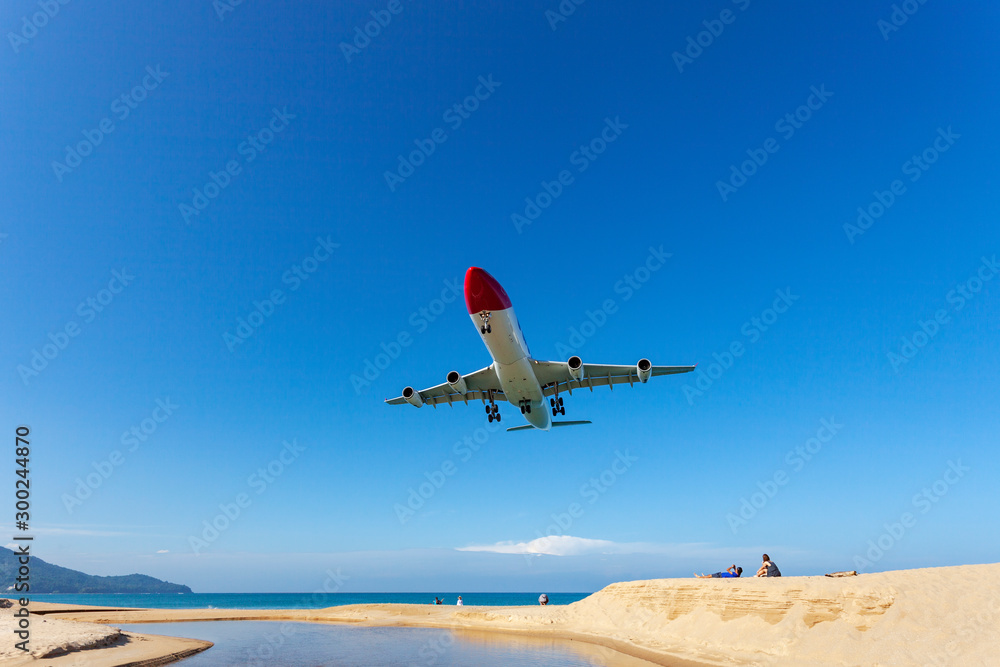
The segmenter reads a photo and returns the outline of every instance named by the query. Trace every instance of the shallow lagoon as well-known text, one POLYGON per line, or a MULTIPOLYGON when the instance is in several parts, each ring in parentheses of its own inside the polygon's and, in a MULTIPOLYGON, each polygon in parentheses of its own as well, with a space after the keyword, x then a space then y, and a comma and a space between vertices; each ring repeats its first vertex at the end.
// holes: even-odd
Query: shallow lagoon
POLYGON ((215 646, 180 663, 184 667, 216 665, 287 665, 293 667, 369 667, 373 666, 444 667, 475 665, 486 667, 578 667, 598 665, 614 665, 624 667, 647 667, 651 664, 598 646, 580 642, 532 638, 513 635, 421 628, 376 628, 313 623, 272 621, 217 621, 118 625, 124 631, 194 638, 215 642, 215 646))

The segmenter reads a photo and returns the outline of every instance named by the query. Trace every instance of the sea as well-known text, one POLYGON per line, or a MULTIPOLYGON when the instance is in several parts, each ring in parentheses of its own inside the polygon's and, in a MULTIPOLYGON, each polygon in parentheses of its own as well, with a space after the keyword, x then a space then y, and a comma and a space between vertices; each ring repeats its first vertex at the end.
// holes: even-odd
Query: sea
MULTIPOLYGON (((460 594, 465 605, 502 606, 538 605, 539 593, 471 593, 461 592, 439 593, 317 593, 202 593, 180 594, 31 594, 31 601, 110 607, 124 607, 170 609, 313 609, 356 604, 395 603, 418 604, 433 604, 437 596, 444 604, 455 605, 460 594)), ((586 598, 591 593, 547 593, 550 605, 565 605, 586 598)), ((0 595, 16 599, 14 595, 0 595)))

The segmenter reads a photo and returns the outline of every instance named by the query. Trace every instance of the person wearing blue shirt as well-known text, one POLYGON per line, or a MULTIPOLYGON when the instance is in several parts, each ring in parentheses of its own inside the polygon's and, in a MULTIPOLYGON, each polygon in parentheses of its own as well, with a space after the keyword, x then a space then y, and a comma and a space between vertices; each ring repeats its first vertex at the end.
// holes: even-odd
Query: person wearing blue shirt
POLYGON ((700 575, 696 573, 693 575, 697 578, 738 578, 741 576, 743 569, 733 564, 724 572, 718 572, 708 575, 702 574, 700 575))

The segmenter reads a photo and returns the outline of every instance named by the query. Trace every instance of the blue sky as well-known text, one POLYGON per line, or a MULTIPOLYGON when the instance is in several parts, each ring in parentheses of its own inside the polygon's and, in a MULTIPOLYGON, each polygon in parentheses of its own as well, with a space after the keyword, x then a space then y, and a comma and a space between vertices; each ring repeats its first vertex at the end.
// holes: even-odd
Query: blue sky
MULTIPOLYGON (((2 10, 0 152, 2 311, 0 338, 0 424, 31 426, 32 517, 37 556, 100 575, 142 572, 191 585, 197 591, 310 591, 339 567, 347 590, 593 590, 613 581, 754 566, 766 550, 787 575, 993 562, 1000 544, 995 494, 999 309, 997 8, 982 1, 963 5, 868 3, 707 2, 682 7, 563 2, 483 3, 444 8, 418 3, 267 3, 92 6, 14 1, 2 10), (506 287, 535 357, 564 360, 568 349, 596 363, 699 364, 699 373, 567 397, 567 416, 594 424, 544 433, 489 432, 480 406, 419 410, 382 404, 408 384, 423 388, 490 362, 455 288, 469 265, 484 266, 506 287)), ((504 405, 504 427, 520 417, 504 405)))

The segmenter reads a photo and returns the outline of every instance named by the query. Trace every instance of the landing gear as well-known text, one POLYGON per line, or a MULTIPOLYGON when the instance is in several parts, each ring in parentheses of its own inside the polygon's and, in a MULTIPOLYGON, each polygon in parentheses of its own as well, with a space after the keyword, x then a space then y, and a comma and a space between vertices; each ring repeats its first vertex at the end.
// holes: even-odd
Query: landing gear
POLYGON ((522 414, 531 414, 531 406, 530 401, 523 400, 519 402, 519 406, 522 414))
POLYGON ((492 332, 492 330, 489 322, 491 316, 491 312, 483 310, 479 314, 481 321, 481 327, 480 329, 482 334, 488 334, 492 332))
POLYGON ((488 422, 492 422, 494 421, 501 422, 501 417, 498 407, 494 401, 492 394, 492 391, 488 395, 489 403, 485 405, 485 410, 488 416, 488 422))
POLYGON ((560 397, 550 398, 550 405, 552 413, 552 417, 560 414, 565 416, 565 409, 563 406, 563 399, 560 397))

